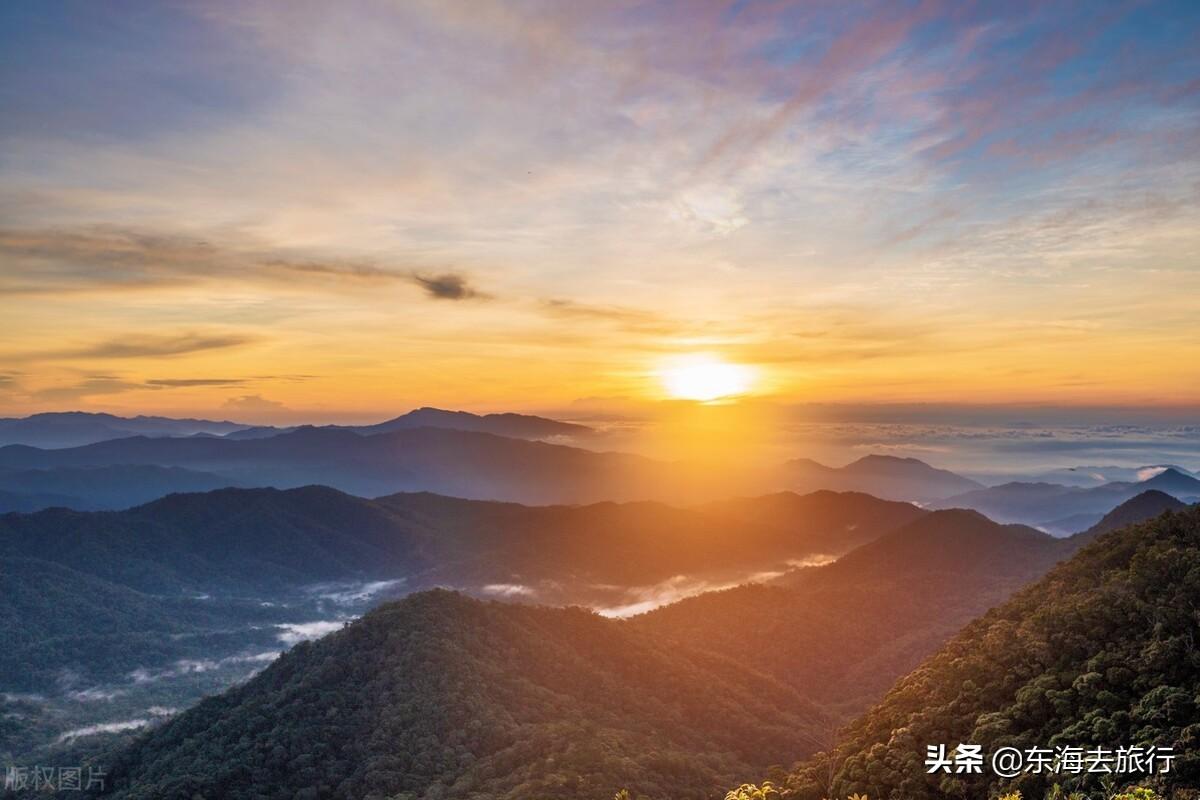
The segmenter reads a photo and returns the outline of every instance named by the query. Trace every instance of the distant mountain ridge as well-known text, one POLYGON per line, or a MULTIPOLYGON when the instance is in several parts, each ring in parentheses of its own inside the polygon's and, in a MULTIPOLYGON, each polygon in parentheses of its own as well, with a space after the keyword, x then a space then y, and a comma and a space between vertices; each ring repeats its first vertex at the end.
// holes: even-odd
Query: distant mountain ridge
POLYGON ((52 507, 66 507, 78 511, 115 510, 142 504, 171 493, 206 491, 231 486, 232 480, 210 473, 176 467, 145 465, 108 465, 92 467, 61 467, 44 469, 10 470, 0 469, 0 513, 11 511, 30 512, 52 507))
POLYGON ((224 435, 246 427, 236 422, 152 416, 123 417, 105 413, 79 412, 45 412, 22 418, 0 418, 0 445, 20 444, 44 448, 73 447, 132 436, 189 436, 199 434, 224 435))
POLYGON ((880 498, 904 501, 928 502, 983 488, 982 484, 949 471, 933 467, 918 459, 874 454, 870 454, 840 468, 829 467, 809 459, 795 459, 785 464, 784 473, 792 488, 801 492, 823 489, 839 491, 862 491, 880 498))
POLYGON ((1057 484, 1014 482, 972 491, 939 501, 935 505, 942 508, 962 507, 975 509, 996 520, 1039 525, 1077 515, 1083 520, 1088 515, 1103 515, 1118 505, 1146 491, 1161 491, 1187 503, 1200 499, 1200 480, 1173 468, 1166 468, 1149 479, 1139 482, 1114 482, 1091 488, 1082 488, 1057 484))
POLYGON ((429 491, 467 498, 511 500, 529 503, 590 502, 602 500, 663 499, 679 496, 690 487, 683 477, 660 462, 628 454, 598 452, 554 444, 453 429, 424 427, 366 436, 347 430, 308 427, 266 438, 242 440, 208 437, 170 438, 137 437, 107 441, 74 448, 48 450, 19 445, 0 446, 0 469, 18 470, 115 465, 152 465, 178 467, 217 474, 234 485, 292 487, 321 483, 366 497, 404 491, 429 491))
POLYGON ((473 431, 526 439, 575 438, 588 436, 595 431, 586 426, 537 416, 514 413, 493 413, 484 415, 426 407, 422 407, 380 423, 356 426, 265 426, 225 421, 140 415, 133 417, 91 412, 45 412, 21 418, 0 418, 0 445, 18 444, 51 449, 74 447, 133 436, 168 437, 212 436, 239 439, 265 438, 291 432, 303 427, 319 427, 351 431, 366 435, 428 427, 473 431))

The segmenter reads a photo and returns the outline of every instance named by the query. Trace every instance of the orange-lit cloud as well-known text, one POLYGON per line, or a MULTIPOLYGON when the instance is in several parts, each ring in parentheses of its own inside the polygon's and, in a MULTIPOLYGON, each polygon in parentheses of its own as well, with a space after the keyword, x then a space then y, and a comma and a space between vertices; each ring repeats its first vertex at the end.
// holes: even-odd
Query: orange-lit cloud
POLYGON ((38 26, 15 12, 4 34, 16 68, 0 76, 8 107, 0 132, 7 157, 0 167, 0 414, 71 407, 199 413, 224 409, 284 420, 372 418, 424 403, 480 409, 560 407, 587 396, 656 404, 665 393, 656 372, 665 358, 703 353, 755 371, 754 401, 1200 404, 1200 165, 1194 10, 1176 8, 1171 30, 1136 25, 1123 6, 1081 18, 1067 7, 866 3, 847 14, 828 4, 712 3, 362 3, 213 3, 156 8, 139 15, 86 14, 57 26, 38 26))

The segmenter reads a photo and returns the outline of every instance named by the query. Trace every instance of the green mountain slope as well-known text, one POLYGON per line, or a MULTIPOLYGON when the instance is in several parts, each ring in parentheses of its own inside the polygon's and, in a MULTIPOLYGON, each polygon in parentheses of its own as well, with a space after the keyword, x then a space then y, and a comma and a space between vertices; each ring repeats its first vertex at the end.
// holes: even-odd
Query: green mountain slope
POLYGON ((824 725, 820 712, 786 687, 751 671, 734 659, 662 643, 624 622, 604 619, 586 611, 479 602, 451 592, 431 591, 383 606, 336 634, 295 648, 246 685, 204 702, 141 739, 111 766, 110 796, 124 798, 258 797, 545 798, 609 800, 621 786, 655 797, 707 798, 767 765, 792 759, 807 728, 824 725))
MULTIPOLYGON (((851 725, 834 750, 813 760, 789 779, 794 796, 804 800, 862 792, 874 798, 986 797, 989 790, 1019 789, 1025 797, 1040 798, 1050 782, 1045 775, 1026 775, 1005 783, 990 775, 927 775, 923 764, 927 744, 975 743, 992 753, 997 747, 1117 746, 1171 746, 1178 757, 1171 772, 1148 781, 1165 795, 1178 788, 1200 786, 1200 580, 1200 508, 1174 512, 1102 536, 1004 604, 969 625, 945 647, 894 686, 882 703, 851 725)), ((1102 775, 1084 774, 1064 782, 1066 788, 1097 792, 1102 775)))

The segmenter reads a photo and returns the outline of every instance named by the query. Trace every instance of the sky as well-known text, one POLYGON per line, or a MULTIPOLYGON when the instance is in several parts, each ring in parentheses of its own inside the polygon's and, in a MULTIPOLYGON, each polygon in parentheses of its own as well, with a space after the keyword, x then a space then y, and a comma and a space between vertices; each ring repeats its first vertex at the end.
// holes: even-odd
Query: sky
POLYGON ((419 405, 488 410, 576 409, 595 415, 664 401, 664 371, 683 358, 719 360, 748 374, 748 400, 801 407, 930 404, 1174 409, 1182 417, 1200 408, 1200 10, 1197 2, 1061 3, 880 2, 250 2, 53 2, 0 4, 0 416, 69 409, 200 415, 269 422, 377 420, 419 405))

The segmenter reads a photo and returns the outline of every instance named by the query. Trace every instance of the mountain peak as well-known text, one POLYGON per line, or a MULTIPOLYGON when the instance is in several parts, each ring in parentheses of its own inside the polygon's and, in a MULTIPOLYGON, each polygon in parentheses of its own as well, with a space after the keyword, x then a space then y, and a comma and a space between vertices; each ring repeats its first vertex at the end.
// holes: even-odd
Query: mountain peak
POLYGON ((1097 523, 1087 530, 1077 535, 1080 540, 1087 541, 1109 532, 1156 517, 1164 512, 1185 509, 1187 505, 1168 493, 1154 489, 1149 489, 1122 503, 1110 511, 1097 523))

